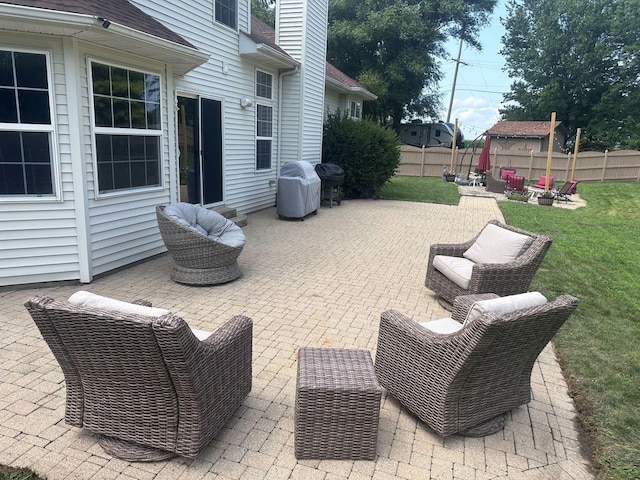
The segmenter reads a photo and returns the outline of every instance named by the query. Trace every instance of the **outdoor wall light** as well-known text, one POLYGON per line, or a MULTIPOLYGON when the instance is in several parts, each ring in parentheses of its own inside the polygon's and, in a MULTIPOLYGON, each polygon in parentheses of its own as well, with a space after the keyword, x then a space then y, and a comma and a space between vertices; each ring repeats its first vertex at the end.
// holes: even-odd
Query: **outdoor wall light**
POLYGON ((252 106, 253 104, 253 100, 247 97, 243 97, 241 98, 240 99, 240 106, 243 108, 247 108, 252 106))

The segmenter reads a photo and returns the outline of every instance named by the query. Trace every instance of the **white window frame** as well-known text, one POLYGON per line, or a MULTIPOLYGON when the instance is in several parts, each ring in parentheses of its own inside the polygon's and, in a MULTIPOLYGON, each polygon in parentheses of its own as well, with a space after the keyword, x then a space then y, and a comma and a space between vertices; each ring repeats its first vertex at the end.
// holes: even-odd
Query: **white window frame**
POLYGON ((232 0, 234 3, 234 24, 233 26, 226 23, 217 19, 217 16, 218 0, 213 0, 213 19, 216 24, 222 25, 235 31, 238 31, 238 11, 239 9, 238 0, 232 0))
POLYGON ((94 190, 96 199, 106 197, 126 195, 136 192, 162 189, 164 185, 164 176, 163 172, 164 160, 164 107, 163 96, 164 88, 162 74, 157 71, 108 61, 101 58, 87 57, 87 78, 89 98, 91 125, 91 137, 93 156, 94 178, 94 190), (105 66, 118 68, 143 74, 157 76, 159 81, 159 102, 160 116, 158 129, 148 129, 96 126, 94 99, 92 67, 93 63, 105 66), (126 188, 100 191, 97 143, 96 137, 101 134, 116 136, 135 136, 158 137, 158 184, 154 185, 133 186, 126 188))
POLYGON ((55 102, 55 93, 53 81, 54 73, 52 67, 51 54, 50 50, 31 48, 18 47, 10 45, 0 45, 0 50, 16 53, 26 53, 44 55, 47 75, 47 86, 50 117, 50 124, 44 124, 0 123, 0 131, 29 132, 38 132, 47 133, 49 138, 49 145, 52 194, 8 194, 4 195, 0 194, 0 200, 4 203, 34 202, 35 201, 48 202, 61 200, 60 175, 59 158, 57 148, 57 128, 55 102))
POLYGON ((362 118, 362 104, 354 100, 350 100, 349 109, 349 117, 351 118, 358 119, 358 120, 362 118))
POLYGON ((256 158, 254 166, 256 172, 268 172, 273 170, 273 150, 274 138, 273 134, 274 126, 274 103, 273 101, 274 75, 262 70, 256 69, 254 79, 255 77, 256 113, 256 135, 255 152, 256 158), (270 141, 269 168, 259 168, 258 163, 258 144, 266 141, 270 141), (260 119, 261 121, 259 112, 264 111, 263 109, 269 109, 270 113, 270 118, 269 120, 271 128, 271 136, 259 135, 258 123, 260 119), (259 75, 265 75, 269 77, 271 81, 268 91, 268 96, 264 95, 262 90, 258 88, 259 86, 258 79, 259 75))

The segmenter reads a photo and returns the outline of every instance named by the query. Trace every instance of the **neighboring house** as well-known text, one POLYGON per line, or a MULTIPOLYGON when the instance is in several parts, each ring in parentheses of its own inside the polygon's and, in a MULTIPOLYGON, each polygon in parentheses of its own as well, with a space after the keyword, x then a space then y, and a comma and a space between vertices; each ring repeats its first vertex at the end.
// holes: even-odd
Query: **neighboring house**
POLYGON ((279 166, 290 160, 320 161, 324 112, 327 1, 278 0, 277 23, 272 42, 250 17, 250 0, 194 0, 187 2, 159 0, 0 0, 0 249, 0 286, 67 280, 89 282, 97 275, 165 251, 155 219, 155 205, 187 200, 207 206, 228 205, 246 213, 274 205, 279 166))
POLYGON ((364 101, 376 100, 377 96, 367 90, 355 80, 345 74, 334 66, 327 62, 326 67, 325 92, 325 115, 336 113, 336 112, 345 113, 351 118, 358 119, 362 119, 362 109, 364 101))
MULTIPOLYGON (((508 150, 512 150, 540 152, 544 152, 548 151, 551 122, 545 121, 499 121, 485 133, 491 137, 491 149, 499 151, 508 150)), ((556 121, 555 125, 553 147, 553 151, 564 152, 568 133, 566 129, 560 121, 556 121)))

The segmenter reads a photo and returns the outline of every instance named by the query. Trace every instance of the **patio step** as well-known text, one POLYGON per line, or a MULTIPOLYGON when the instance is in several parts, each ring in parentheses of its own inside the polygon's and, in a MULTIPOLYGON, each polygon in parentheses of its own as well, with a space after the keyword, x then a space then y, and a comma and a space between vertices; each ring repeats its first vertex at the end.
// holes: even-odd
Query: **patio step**
POLYGON ((213 210, 234 222, 237 226, 242 227, 246 226, 248 222, 247 220, 247 216, 243 214, 238 214, 236 209, 231 207, 225 206, 220 206, 212 208, 213 210))

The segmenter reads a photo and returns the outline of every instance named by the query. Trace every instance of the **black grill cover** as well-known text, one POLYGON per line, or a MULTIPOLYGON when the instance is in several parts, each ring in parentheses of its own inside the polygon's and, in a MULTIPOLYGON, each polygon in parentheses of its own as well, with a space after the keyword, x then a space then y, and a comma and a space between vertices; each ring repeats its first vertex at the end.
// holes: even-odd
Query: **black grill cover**
POLYGON ((317 174, 321 179, 322 187, 330 187, 342 185, 344 181, 344 171, 339 165, 331 163, 322 163, 315 165, 315 169, 317 174))

